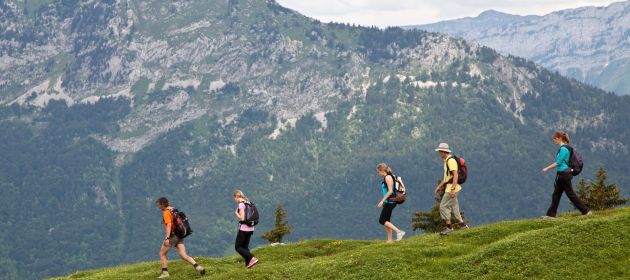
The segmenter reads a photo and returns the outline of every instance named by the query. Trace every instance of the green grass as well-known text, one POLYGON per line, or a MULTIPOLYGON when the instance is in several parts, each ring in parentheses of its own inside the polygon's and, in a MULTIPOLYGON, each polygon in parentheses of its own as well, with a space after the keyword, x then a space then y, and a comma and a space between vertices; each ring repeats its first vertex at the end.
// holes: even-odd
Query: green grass
MULTIPOLYGON (((204 258, 197 259, 207 268, 206 279, 630 279, 630 207, 606 211, 596 212, 592 217, 582 217, 572 212, 553 221, 535 219, 504 222, 476 227, 466 231, 457 232, 447 237, 431 234, 418 235, 395 244, 387 244, 382 241, 322 240, 311 240, 278 247, 263 247, 253 251, 261 261, 253 270, 246 270, 240 257, 204 258)), ((154 279, 160 272, 159 262, 149 262, 76 273, 62 279, 154 279)), ((171 279, 201 279, 190 266, 175 260, 170 265, 171 279)))

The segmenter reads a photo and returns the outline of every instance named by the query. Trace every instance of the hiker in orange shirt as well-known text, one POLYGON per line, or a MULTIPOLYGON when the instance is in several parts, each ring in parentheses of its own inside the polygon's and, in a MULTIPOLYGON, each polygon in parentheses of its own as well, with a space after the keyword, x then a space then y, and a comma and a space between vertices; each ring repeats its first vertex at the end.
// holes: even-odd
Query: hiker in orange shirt
POLYGON ((163 212, 163 223, 165 227, 165 237, 160 250, 160 259, 162 267, 162 272, 158 278, 158 279, 162 279, 170 277, 167 267, 167 254, 172 246, 176 247, 181 259, 191 264, 199 274, 204 275, 206 270, 191 257, 187 255, 184 243, 184 239, 181 239, 174 234, 173 227, 173 216, 172 212, 173 208, 166 197, 160 197, 156 202, 157 207, 163 212))

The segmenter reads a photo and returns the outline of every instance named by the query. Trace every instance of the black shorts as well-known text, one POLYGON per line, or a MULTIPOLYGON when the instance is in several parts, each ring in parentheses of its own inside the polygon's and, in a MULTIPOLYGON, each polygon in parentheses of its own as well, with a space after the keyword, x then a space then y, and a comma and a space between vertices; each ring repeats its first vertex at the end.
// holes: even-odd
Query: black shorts
POLYGON ((395 208, 397 204, 395 204, 383 203, 383 207, 380 215, 379 222, 382 226, 383 224, 384 226, 385 222, 389 222, 391 219, 392 212, 394 208, 395 208))

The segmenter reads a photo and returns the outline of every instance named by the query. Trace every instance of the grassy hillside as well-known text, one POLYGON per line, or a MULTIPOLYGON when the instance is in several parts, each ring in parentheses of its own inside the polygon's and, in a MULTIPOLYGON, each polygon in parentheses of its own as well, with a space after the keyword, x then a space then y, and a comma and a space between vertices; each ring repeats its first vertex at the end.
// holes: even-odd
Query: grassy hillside
MULTIPOLYGON (((591 217, 582 217, 572 212, 553 221, 536 219, 504 222, 478 227, 444 237, 434 234, 419 235, 395 244, 386 244, 382 241, 319 240, 305 241, 281 247, 263 247, 254 251, 261 261, 253 270, 245 270, 239 257, 199 259, 208 271, 206 278, 211 279, 460 279, 478 278, 501 279, 630 279, 630 207, 596 213, 591 217)), ((159 262, 149 262, 77 273, 61 279, 154 279, 159 273, 159 262)), ((171 279, 194 279, 199 278, 189 266, 179 262, 173 262, 170 267, 171 279)))

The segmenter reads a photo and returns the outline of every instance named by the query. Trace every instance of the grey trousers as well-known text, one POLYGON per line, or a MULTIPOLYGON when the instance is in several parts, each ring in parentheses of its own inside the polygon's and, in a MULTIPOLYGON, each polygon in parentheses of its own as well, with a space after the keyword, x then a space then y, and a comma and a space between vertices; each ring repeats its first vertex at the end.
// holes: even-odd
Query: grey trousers
POLYGON ((457 197, 453 198, 450 197, 449 193, 445 193, 440 203, 440 213, 442 220, 445 220, 450 221, 452 215, 455 217, 458 222, 462 220, 457 197))

